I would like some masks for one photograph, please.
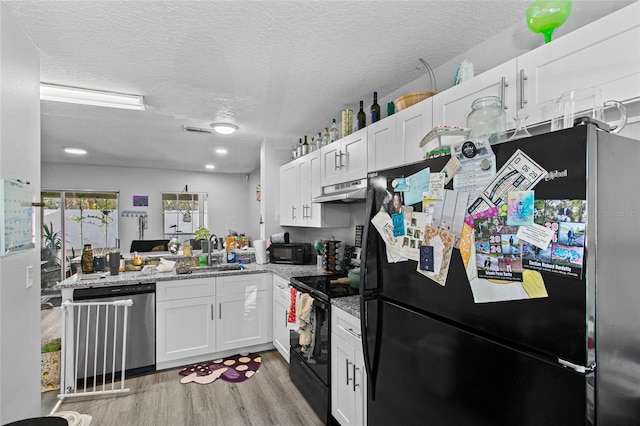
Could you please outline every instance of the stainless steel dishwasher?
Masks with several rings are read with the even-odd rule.
[[[74,302],[108,302],[130,299],[134,302],[129,311],[127,333],[127,348],[125,360],[126,376],[155,371],[155,283],[141,283],[129,285],[81,289],[75,289],[73,295]],[[109,364],[103,372],[102,360],[104,349],[103,339],[96,336],[92,336],[90,331],[88,340],[79,342],[77,350],[78,358],[78,365],[84,365],[85,359],[90,360],[86,376],[80,374],[78,378],[90,377],[94,375],[92,360],[97,359],[95,375],[109,374],[114,370]],[[105,326],[105,312],[96,313],[93,309],[89,315],[84,311],[74,319],[74,329],[81,336],[86,335],[87,325],[101,333]],[[114,321],[109,319],[106,327],[108,335],[113,335]],[[121,372],[121,362],[116,359],[115,372]],[[121,310],[117,320],[121,327],[123,314]],[[93,327],[97,316],[98,327]]]

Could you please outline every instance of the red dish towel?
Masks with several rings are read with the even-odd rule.
[[[288,324],[289,323],[295,323],[296,321],[296,307],[297,291],[294,287],[290,287],[290,307],[287,319]]]

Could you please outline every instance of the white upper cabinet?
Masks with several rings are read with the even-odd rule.
[[[630,5],[519,57],[517,63],[519,83],[523,83],[523,87],[519,90],[518,107],[529,116],[527,123],[537,123],[550,120],[553,116],[554,101],[564,93],[571,90],[595,87],[601,88],[604,100],[612,100],[625,101],[640,97],[640,3],[636,2]]]
[[[367,133],[366,128],[358,131],[324,147],[320,150],[321,156],[321,185],[324,186],[332,185],[365,178],[367,173]]]
[[[403,162],[397,165],[412,163],[424,159],[424,153],[419,146],[421,140],[433,127],[432,113],[433,109],[433,98],[429,98],[420,102],[393,115],[395,118],[395,130],[396,134],[395,143],[398,146],[402,146],[403,152]]]
[[[367,163],[368,171],[373,171],[380,170],[396,166],[402,164],[404,160],[404,150],[402,144],[396,144],[395,123],[395,118],[392,116],[381,120],[366,127],[367,131]]]
[[[350,225],[350,210],[345,206],[313,203],[313,199],[322,194],[321,171],[321,151],[315,151],[280,167],[280,225],[285,226],[322,227],[344,227]],[[340,144],[335,143],[328,147],[335,145],[336,150]],[[354,144],[348,147],[353,148]]]
[[[301,213],[299,205],[299,186],[300,182],[299,177],[299,170],[300,164],[304,158],[301,158],[281,166],[279,175],[280,179],[280,224],[284,226],[289,225],[296,225]]]
[[[395,167],[422,160],[425,156],[418,144],[422,139],[433,127],[432,115],[433,101],[429,98],[407,108],[368,126],[367,131],[367,164],[369,172]]]
[[[467,117],[471,110],[472,102],[476,99],[487,96],[496,96],[500,98],[505,109],[507,118],[507,128],[514,128],[516,123],[512,119],[516,114],[516,77],[517,71],[516,58],[476,76],[471,79],[437,94],[433,98],[433,126],[444,125],[466,127]]]

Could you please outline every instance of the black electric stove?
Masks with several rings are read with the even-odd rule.
[[[358,295],[359,291],[348,284],[339,284],[330,282],[345,276],[343,275],[329,275],[297,277],[290,278],[290,285],[301,294],[307,294],[313,299],[311,307],[313,314],[311,338],[312,342],[310,345],[302,345],[299,331],[290,330],[290,368],[289,372],[291,380],[324,424],[330,424],[331,420],[330,399],[330,383],[331,347],[330,328],[331,309],[330,298]]]
[[[353,288],[348,284],[343,284],[331,283],[331,281],[345,277],[341,274],[334,274],[332,275],[309,276],[299,277],[292,277],[290,281],[291,286],[304,293],[309,293],[313,296],[322,300],[327,301],[333,298],[359,295],[359,290]]]

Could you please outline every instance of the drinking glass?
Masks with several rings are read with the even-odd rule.
[[[535,33],[542,33],[545,38],[545,43],[550,43],[553,31],[557,28],[564,24],[571,12],[572,4],[572,0],[557,1],[537,0],[530,5],[526,12],[526,16],[527,24],[531,31]]]

